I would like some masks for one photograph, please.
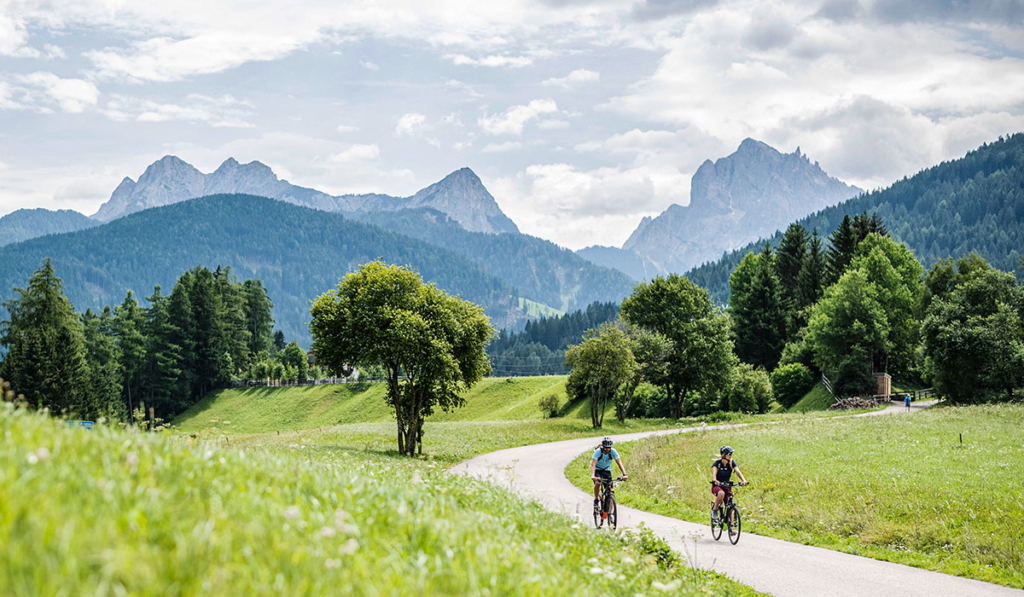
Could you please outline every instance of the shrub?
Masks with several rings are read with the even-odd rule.
[[[728,410],[737,412],[754,413],[764,413],[769,410],[772,397],[772,390],[767,373],[763,370],[742,362],[735,368],[733,381],[728,393]]]
[[[553,418],[558,416],[559,410],[559,401],[557,395],[553,394],[549,394],[541,398],[539,405],[541,411],[545,418]]]
[[[772,390],[776,400],[786,408],[790,408],[800,400],[813,387],[814,379],[812,373],[806,366],[798,362],[780,366],[771,374],[771,382]]]

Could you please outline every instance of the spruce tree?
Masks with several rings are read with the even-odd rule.
[[[826,256],[823,251],[823,245],[822,240],[815,227],[808,243],[808,251],[801,268],[798,280],[797,309],[803,310],[815,304],[821,297],[823,290],[823,284],[826,273]]]
[[[260,280],[246,280],[243,285],[243,293],[245,300],[245,307],[246,329],[250,332],[249,343],[249,351],[253,359],[258,355],[265,352],[269,353],[273,340],[272,336],[274,321],[272,315],[273,304]]]
[[[778,363],[786,338],[786,316],[778,279],[775,273],[774,257],[766,243],[763,253],[758,255],[748,254],[737,268],[730,280],[732,286],[729,310],[732,316],[736,354],[743,362],[773,370]]]
[[[230,267],[222,268],[218,267],[214,275],[216,292],[219,300],[219,308],[217,320],[222,347],[230,357],[230,363],[226,367],[226,377],[247,368],[251,361],[252,354],[249,349],[251,334],[248,330],[246,312],[247,301],[242,285],[233,281],[230,272]]]
[[[147,339],[145,335],[145,314],[130,289],[122,304],[114,309],[113,326],[121,359],[121,368],[124,376],[123,393],[125,404],[128,410],[128,421],[135,424],[134,411],[138,407],[142,397],[141,390],[145,372]]]
[[[194,279],[191,272],[187,271],[179,277],[168,299],[168,322],[171,328],[170,343],[178,347],[181,373],[175,387],[174,394],[179,410],[183,410],[193,403],[196,374],[195,321],[192,313],[191,294]]]
[[[113,317],[110,307],[106,306],[99,316],[89,309],[83,314],[82,320],[85,344],[90,373],[90,393],[98,415],[113,420],[127,420],[127,411],[122,400],[123,386],[123,377],[120,352],[113,333]]]
[[[151,306],[147,310],[146,333],[147,339],[145,385],[149,405],[162,415],[172,415],[179,411],[177,390],[178,386],[178,379],[182,372],[181,364],[181,347],[174,342],[178,335],[178,331],[171,322],[169,310],[169,298],[161,294],[161,288],[158,284],[154,289],[153,295],[147,298]]]
[[[73,416],[92,418],[96,416],[95,404],[89,399],[90,372],[86,357],[85,343],[80,320],[75,314],[71,302],[64,296],[63,283],[55,274],[51,260],[47,259],[31,277],[27,288],[14,288],[17,298],[2,303],[9,313],[9,319],[0,323],[0,341],[7,349],[0,375],[18,389],[32,406],[50,409],[54,414],[67,413]]]
[[[198,267],[193,272],[193,286],[190,294],[192,314],[194,323],[193,333],[194,351],[194,368],[195,376],[192,396],[201,397],[218,383],[230,377],[231,357],[218,317],[223,313],[220,297],[216,290],[216,284],[213,273],[208,268]]]
[[[827,255],[826,278],[826,287],[836,283],[845,271],[853,257],[859,240],[857,232],[854,228],[852,219],[846,214],[840,224],[829,237],[829,246]]]

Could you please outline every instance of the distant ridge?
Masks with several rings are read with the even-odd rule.
[[[258,161],[241,164],[233,158],[226,159],[213,173],[204,174],[190,164],[175,156],[168,155],[150,165],[136,182],[126,176],[92,218],[105,222],[139,211],[208,195],[240,193],[272,198],[294,204],[326,211],[355,212],[378,212],[420,207],[428,207],[447,214],[467,230],[490,233],[518,233],[518,228],[503,212],[477,175],[468,168],[463,168],[409,197],[397,197],[381,194],[354,194],[333,196],[317,190],[298,186],[278,178],[271,168]]]
[[[42,208],[34,209],[19,209],[0,218],[0,246],[19,242],[40,236],[76,231],[96,226],[97,222],[76,211],[70,210],[49,210]]]

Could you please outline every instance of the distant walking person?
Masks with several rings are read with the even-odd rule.
[[[909,394],[906,394],[904,400],[905,405],[906,409],[906,412],[910,412],[911,398]]]

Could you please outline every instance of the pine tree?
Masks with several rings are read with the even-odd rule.
[[[0,323],[0,341],[7,349],[0,375],[18,389],[33,406],[50,409],[54,413],[68,413],[74,416],[96,417],[95,405],[89,398],[90,371],[86,357],[85,343],[80,320],[75,314],[71,302],[64,296],[63,283],[55,274],[51,260],[47,260],[31,277],[27,289],[14,288],[18,297],[3,303],[9,314],[9,319]]]
[[[138,407],[142,397],[141,391],[145,372],[147,339],[145,335],[145,314],[130,290],[122,303],[114,309],[113,326],[121,359],[121,368],[123,372],[123,394],[128,413],[128,421],[134,424],[134,410]]]
[[[168,300],[168,320],[171,330],[169,343],[179,347],[179,364],[181,372],[173,394],[177,404],[177,410],[182,410],[193,404],[194,388],[196,384],[196,367],[195,322],[192,312],[191,295],[194,279],[191,272],[187,271],[180,276]]]
[[[779,282],[775,273],[774,257],[766,243],[763,253],[758,255],[748,254],[737,268],[730,280],[731,288],[730,310],[734,330],[736,355],[743,361],[770,371],[778,364],[786,338],[786,312],[783,306]]]
[[[146,334],[147,338],[145,382],[147,401],[160,415],[171,415],[178,411],[177,396],[178,379],[182,372],[181,363],[181,347],[174,343],[179,331],[171,323],[169,308],[169,298],[161,294],[161,288],[158,284],[154,289],[153,295],[146,298],[150,305],[146,312]]]
[[[198,267],[193,272],[193,286],[190,294],[192,313],[194,324],[194,368],[195,376],[192,395],[197,397],[205,395],[217,383],[229,378],[231,369],[231,357],[218,317],[223,311],[213,274],[208,268]]]
[[[83,330],[86,350],[90,371],[90,391],[97,414],[112,420],[127,420],[127,411],[122,401],[123,385],[123,374],[121,366],[121,356],[113,334],[113,317],[110,307],[106,306],[99,316],[88,309],[82,317]]]
[[[808,243],[808,251],[799,275],[797,299],[797,310],[802,310],[815,304],[821,297],[823,290],[823,284],[826,273],[826,256],[823,251],[823,245],[822,240],[815,227]]]
[[[829,246],[827,254],[826,277],[826,286],[830,286],[839,280],[853,258],[859,240],[857,232],[854,228],[852,219],[846,214],[840,224],[828,238]]]
[[[245,305],[246,329],[250,332],[249,343],[249,351],[253,358],[262,353],[270,351],[273,340],[272,336],[274,321],[271,315],[273,304],[270,300],[265,288],[260,280],[246,280],[243,285],[243,294],[245,298]]]
[[[217,318],[221,344],[230,357],[230,364],[226,366],[226,378],[239,371],[245,370],[250,363],[252,354],[249,348],[252,334],[248,331],[246,311],[247,301],[242,284],[233,282],[229,267],[223,269],[218,267],[214,275],[216,292],[220,303]]]

